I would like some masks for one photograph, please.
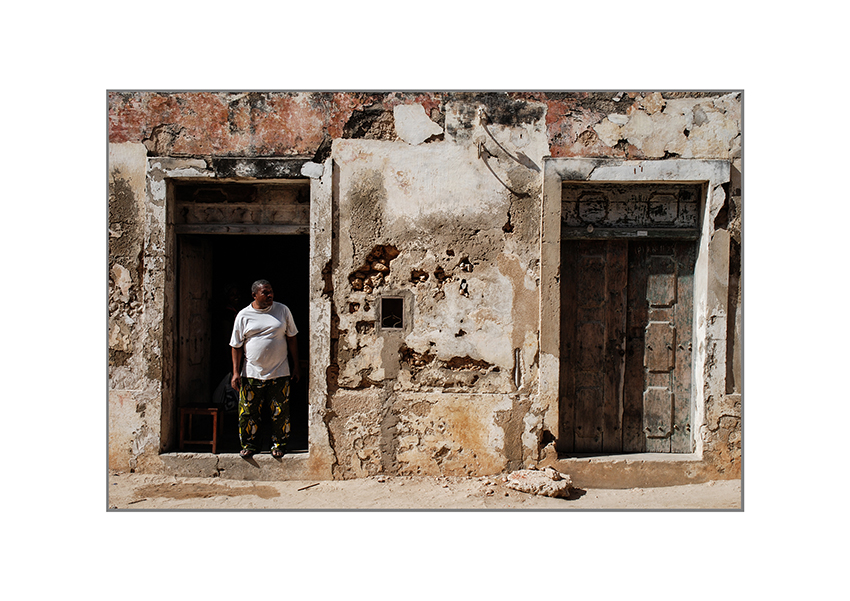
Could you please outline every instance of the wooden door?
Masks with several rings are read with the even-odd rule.
[[[208,404],[211,400],[210,379],[212,264],[212,252],[210,240],[203,236],[181,236],[178,240],[179,246],[178,285],[178,331],[179,335],[178,358],[178,402],[181,407],[190,404]]]
[[[580,453],[663,452],[690,452],[692,448],[690,426],[691,326],[695,246],[688,242],[642,242],[612,239],[569,241],[562,242],[561,304],[561,386],[559,451]]]

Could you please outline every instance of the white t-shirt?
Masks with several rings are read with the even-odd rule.
[[[295,336],[298,332],[289,309],[281,303],[273,302],[272,306],[265,310],[254,309],[250,304],[236,315],[230,346],[237,348],[244,346],[244,360],[241,376],[246,377],[267,380],[291,375],[287,359],[288,355],[287,337]]]

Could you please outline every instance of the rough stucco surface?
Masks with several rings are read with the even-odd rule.
[[[137,458],[147,452],[157,453],[159,425],[155,408],[159,404],[158,400],[161,377],[156,356],[152,357],[146,322],[153,312],[148,310],[151,289],[145,285],[150,273],[145,261],[146,215],[145,189],[146,181],[146,152],[142,144],[125,143],[110,145],[109,162],[109,235],[110,239],[109,302],[109,323],[108,342],[109,350],[110,464],[136,468]]]
[[[740,156],[741,112],[740,94],[626,93],[616,102],[612,93],[436,93],[227,93],[223,92],[162,94],[146,92],[110,92],[109,97],[109,134],[111,143],[130,142],[146,143],[153,155],[190,156],[312,156],[326,139],[361,137],[367,139],[394,138],[392,111],[398,105],[419,104],[436,125],[445,119],[445,106],[453,101],[465,103],[473,112],[478,104],[489,106],[495,120],[511,114],[526,119],[533,111],[510,109],[511,101],[543,107],[539,116],[544,117],[550,155],[554,157],[574,156],[635,159],[664,157],[664,151],[686,158],[730,159]],[[646,130],[651,123],[659,130],[651,137]]]
[[[172,285],[166,180],[175,177],[216,177],[216,157],[304,159],[303,174],[314,182],[313,235],[328,252],[311,250],[315,313],[328,323],[321,348],[329,356],[310,372],[312,380],[323,376],[321,402],[312,405],[311,453],[334,478],[353,478],[384,472],[403,474],[492,474],[543,460],[557,421],[557,356],[540,348],[541,330],[558,325],[540,322],[542,296],[551,282],[541,280],[541,263],[557,260],[557,250],[541,244],[545,157],[659,160],[675,158],[728,160],[740,174],[741,100],[740,93],[438,93],[341,93],[109,92],[109,254],[110,465],[117,468],[155,466],[173,428],[162,399],[173,393],[172,338],[174,326],[165,295]],[[699,434],[705,459],[730,478],[740,473],[740,390],[713,375],[706,390],[710,400]],[[740,198],[725,187],[708,209],[724,239],[713,237],[714,246],[740,242]],[[381,327],[381,297],[404,298],[407,322],[398,330]],[[726,316],[727,295],[717,322],[718,340],[739,339],[735,308]],[[723,364],[740,356],[738,343],[705,350]],[[725,295],[729,272],[737,268],[733,261],[720,276],[719,294]],[[318,213],[332,232],[316,230]]]

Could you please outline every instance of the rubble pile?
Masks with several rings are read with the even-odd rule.
[[[569,496],[572,483],[569,475],[563,474],[548,466],[545,470],[527,469],[518,470],[508,474],[506,487],[531,494],[553,497],[565,498]]]

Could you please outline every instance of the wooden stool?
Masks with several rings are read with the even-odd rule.
[[[183,450],[185,444],[208,444],[212,446],[212,453],[215,454],[217,450],[217,443],[219,416],[219,408],[215,407],[211,408],[199,407],[180,407],[180,423],[179,446],[180,450]],[[195,415],[211,415],[213,419],[212,440],[185,440],[186,424],[186,416],[188,416],[189,437],[192,433],[192,417]]]

